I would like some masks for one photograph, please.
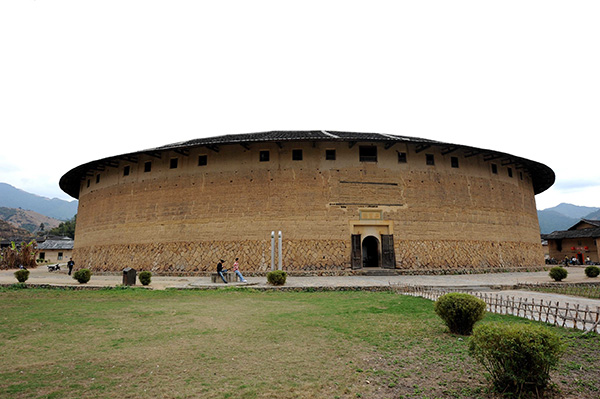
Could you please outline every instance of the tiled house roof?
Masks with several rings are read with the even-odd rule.
[[[542,236],[546,239],[551,240],[556,240],[568,238],[600,238],[600,220],[594,220],[582,219],[573,226],[567,230],[559,231],[555,231],[549,234]],[[591,228],[577,229],[576,230],[576,226],[583,222],[589,224],[596,227]]]
[[[72,250],[74,245],[74,241],[69,238],[51,238],[37,245],[37,250]]]

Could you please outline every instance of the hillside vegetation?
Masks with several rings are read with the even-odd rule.
[[[25,241],[30,241],[33,236],[30,232],[24,229],[16,227],[9,223],[3,220],[0,220],[0,240]]]
[[[0,207],[0,219],[9,223],[16,227],[24,229],[31,233],[39,232],[41,224],[43,224],[46,231],[53,228],[58,227],[61,222],[60,220],[43,215],[33,211],[15,208]]]

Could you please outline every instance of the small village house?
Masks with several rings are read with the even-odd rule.
[[[72,255],[74,243],[73,239],[66,237],[50,237],[38,244],[37,248],[38,250],[38,262],[42,263],[66,263]]]
[[[585,264],[588,257],[590,261],[596,263],[600,262],[600,255],[598,243],[600,240],[600,220],[591,220],[583,219],[568,229],[563,231],[555,231],[542,237],[548,241],[549,256],[560,262],[567,256],[571,260],[574,256],[580,264]]]

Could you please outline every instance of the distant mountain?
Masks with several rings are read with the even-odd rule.
[[[562,203],[557,206],[538,211],[538,216],[541,234],[548,234],[554,231],[565,230],[569,228],[583,218],[588,219],[600,219],[600,208],[594,207],[587,207],[564,203]]]
[[[543,234],[548,234],[554,231],[565,230],[572,226],[580,220],[579,218],[572,218],[555,211],[546,209],[546,210],[538,211],[538,217],[540,228],[540,232]]]
[[[590,214],[599,210],[600,208],[596,207],[591,207],[579,206],[571,204],[566,203],[562,203],[552,208],[545,209],[545,211],[555,211],[567,217],[574,218],[578,220],[585,217]]]
[[[600,220],[600,210],[597,211],[592,213],[585,216],[584,218],[587,219],[596,220]]]
[[[46,231],[56,227],[62,222],[60,220],[43,215],[33,211],[14,208],[0,207],[0,219],[10,223],[14,226],[24,229],[32,233],[37,233],[40,229],[40,225],[43,224]]]
[[[70,220],[77,212],[78,200],[67,201],[56,198],[51,199],[26,192],[22,190],[5,183],[0,183],[0,207],[19,208],[27,210],[31,210],[49,217],[61,220]]]

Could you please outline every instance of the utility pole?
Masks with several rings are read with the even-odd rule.
[[[271,233],[271,271],[274,271],[275,269],[275,233],[273,230]]]
[[[280,230],[278,233],[278,270],[282,270],[282,233]]]

